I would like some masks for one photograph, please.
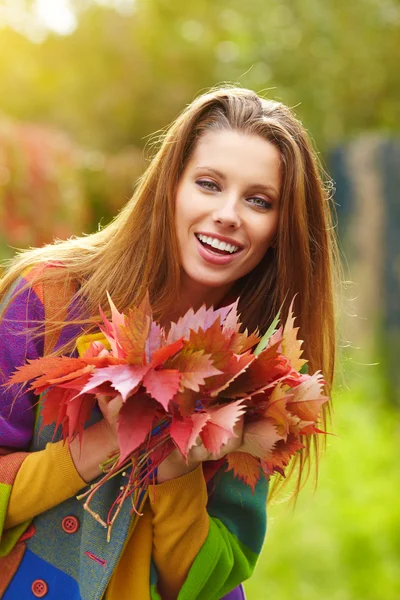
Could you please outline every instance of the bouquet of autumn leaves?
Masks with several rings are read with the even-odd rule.
[[[125,315],[120,313],[108,295],[111,311],[111,321],[101,312],[103,341],[94,341],[81,357],[44,357],[29,362],[15,371],[8,385],[33,381],[29,390],[41,395],[43,426],[55,423],[55,430],[61,427],[63,439],[71,441],[82,433],[100,394],[107,396],[114,412],[119,413],[117,430],[120,452],[109,459],[103,466],[104,475],[80,497],[86,497],[85,508],[110,531],[122,504],[130,496],[137,499],[139,490],[146,489],[153,480],[157,467],[176,446],[185,459],[199,439],[210,454],[218,455],[223,445],[235,435],[234,427],[240,418],[244,418],[244,436],[240,450],[227,455],[227,468],[254,489],[262,470],[267,477],[276,472],[282,474],[291,457],[303,447],[301,437],[322,432],[317,425],[322,406],[329,398],[323,394],[324,383],[322,373],[307,374],[301,348],[302,342],[298,340],[291,305],[285,325],[278,327],[279,315],[261,340],[256,333],[241,332],[236,303],[216,310],[202,307],[196,312],[192,309],[166,330],[153,321],[151,307],[147,297]],[[117,474],[129,469],[129,478],[110,510],[106,522],[90,510],[90,500],[100,487]]]

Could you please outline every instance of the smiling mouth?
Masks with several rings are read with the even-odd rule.
[[[215,238],[208,237],[202,234],[195,234],[197,239],[207,250],[212,252],[218,255],[231,255],[237,253],[241,248],[232,244],[220,241]]]

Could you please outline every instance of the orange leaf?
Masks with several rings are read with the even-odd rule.
[[[140,307],[136,307],[129,309],[128,314],[125,319],[125,324],[120,326],[121,340],[121,345],[126,354],[126,359],[130,364],[139,365],[145,364],[145,351],[146,341],[149,333],[151,322],[151,310],[148,302],[144,304],[145,311]]]
[[[287,319],[283,330],[282,347],[282,352],[288,359],[292,367],[295,371],[299,371],[308,362],[301,358],[303,352],[301,348],[303,341],[297,339],[298,327],[294,327],[294,322],[295,318],[293,315],[294,298],[290,305]]]
[[[181,374],[181,388],[188,388],[197,392],[201,389],[199,386],[205,384],[205,379],[222,373],[214,367],[209,354],[205,354],[202,350],[193,352],[184,348],[182,351],[169,361],[168,366],[178,370]]]
[[[287,394],[281,385],[277,384],[272,393],[269,399],[268,404],[264,413],[264,417],[268,417],[274,420],[278,432],[285,438],[287,437],[292,421],[291,415],[287,409],[287,402],[292,399],[293,394]]]
[[[234,477],[237,477],[251,487],[253,493],[254,493],[256,485],[260,477],[260,464],[258,460],[250,454],[243,452],[234,452],[227,455],[228,467],[225,471],[233,470]]]

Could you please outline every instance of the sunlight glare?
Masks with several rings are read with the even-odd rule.
[[[76,27],[77,23],[76,18],[69,4],[68,0],[36,0],[35,11],[38,17],[45,27],[61,35],[69,35]]]

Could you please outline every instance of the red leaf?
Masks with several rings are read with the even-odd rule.
[[[122,464],[129,455],[133,453],[144,441],[147,435],[151,432],[153,420],[157,407],[156,401],[151,398],[146,394],[138,394],[133,397],[128,399],[123,405],[119,413],[117,430],[120,453],[119,464]]]
[[[57,387],[65,389],[71,389],[80,392],[84,386],[88,383],[91,377],[92,373],[90,372],[70,381],[66,381],[65,383],[57,384]]]
[[[197,332],[201,326],[203,331],[207,330],[219,319],[219,323],[223,323],[229,313],[233,309],[234,304],[231,305],[215,310],[212,308],[206,309],[205,305],[202,305],[198,311],[194,312],[193,308],[189,309],[186,314],[179,318],[178,323],[172,323],[167,337],[167,343],[169,344],[180,338],[188,339],[191,332]]]
[[[104,327],[100,327],[100,329],[110,344],[114,356],[121,358],[126,356],[121,344],[121,326],[124,326],[125,322],[125,316],[117,310],[108,292],[107,295],[111,310],[111,323],[107,318],[101,308],[99,306],[99,313],[101,316],[104,323]]]
[[[207,390],[213,398],[219,395],[225,397],[232,397],[230,392],[231,386],[236,379],[245,372],[251,363],[256,360],[255,356],[250,353],[239,355],[232,355],[228,362],[224,365],[223,374],[220,376],[216,377],[212,380],[212,384],[207,383]]]
[[[188,451],[194,446],[196,445],[198,437],[199,437],[210,417],[208,413],[202,412],[197,412],[190,416],[193,422],[193,429],[190,437],[188,441]]]
[[[169,361],[168,366],[175,368],[181,373],[181,389],[185,387],[197,392],[200,390],[200,385],[205,385],[205,379],[217,375],[221,374],[221,372],[213,366],[210,355],[204,354],[202,350],[194,352],[183,349],[182,351]]]
[[[96,388],[103,383],[109,381],[114,389],[121,394],[124,401],[137,389],[149,368],[148,366],[133,366],[125,364],[107,367],[96,371],[92,376],[88,384],[84,386],[81,393],[96,393]]]
[[[199,394],[196,393],[191,390],[185,388],[183,391],[179,392],[174,396],[172,400],[177,406],[181,415],[186,416],[190,415],[195,411],[196,402],[199,398]]]
[[[49,389],[45,394],[42,401],[43,407],[41,411],[42,423],[41,428],[52,424],[56,422],[58,418],[60,409],[63,402],[65,398],[66,392],[55,387]]]
[[[226,471],[233,470],[234,477],[237,477],[251,487],[253,493],[254,495],[255,487],[260,477],[260,463],[256,458],[247,453],[241,452],[234,452],[227,455],[228,465]]]
[[[277,432],[274,422],[270,419],[265,419],[261,419],[250,423],[246,423],[244,427],[243,442],[240,451],[245,452],[262,459],[270,458],[274,447],[279,440],[283,439],[283,436]]]
[[[276,471],[280,473],[284,476],[284,468],[288,465],[291,458],[300,450],[304,448],[304,446],[298,438],[293,435],[289,435],[286,441],[284,440],[279,440],[276,444],[270,460],[266,461],[266,465],[262,465],[268,470]]]
[[[148,363],[152,361],[153,353],[162,346],[164,338],[163,337],[163,332],[161,328],[158,324],[153,321],[150,326],[150,329],[148,337],[146,341],[145,348],[146,359]]]
[[[154,352],[152,358],[151,367],[155,368],[162,365],[169,359],[177,353],[183,346],[183,341],[184,340],[180,339],[172,343],[159,349]]]
[[[179,415],[173,414],[172,421],[170,427],[170,433],[171,437],[178,448],[182,454],[185,458],[187,457],[189,440],[192,434],[193,430],[194,424],[191,418],[187,417],[180,417]]]
[[[323,405],[330,399],[322,394],[322,390],[324,383],[322,376],[318,371],[311,376],[307,376],[307,379],[297,386],[292,389],[293,397],[291,401],[287,403],[287,408],[302,420],[315,422],[317,421]]]
[[[218,407],[211,407],[205,412],[209,414],[209,419],[206,423],[200,434],[201,438],[206,449],[215,456],[219,454],[223,445],[227,443],[232,437],[237,437],[233,428],[245,411],[241,400]]]
[[[177,392],[180,384],[181,374],[176,370],[168,370],[150,370],[144,377],[143,384],[149,394],[159,402],[167,412],[168,410],[168,406],[170,401]]]
[[[262,390],[280,380],[292,370],[286,359],[280,353],[280,342],[278,339],[273,345],[267,346],[239,377],[227,388],[226,393],[229,393],[230,397],[236,397],[248,395]]]
[[[70,443],[78,434],[82,443],[82,437],[85,423],[90,417],[93,408],[96,402],[96,397],[87,394],[85,395],[72,398],[66,403],[66,415],[68,418],[68,435]]]

